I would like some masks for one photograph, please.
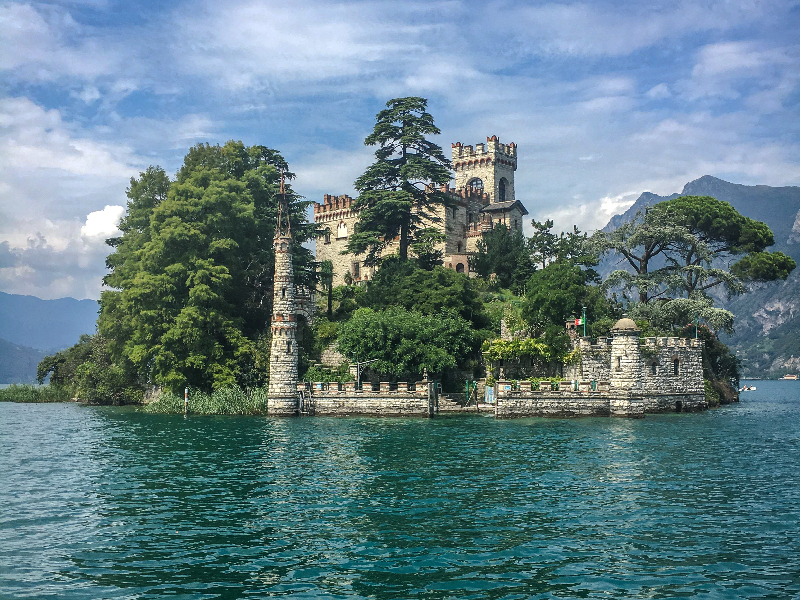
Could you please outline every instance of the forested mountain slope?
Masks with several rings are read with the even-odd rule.
[[[736,332],[726,340],[744,361],[743,373],[752,376],[773,376],[800,370],[800,272],[797,268],[785,282],[752,285],[750,293],[727,300],[721,297],[717,303],[736,314]],[[785,252],[800,263],[800,187],[748,186],[730,183],[711,176],[704,176],[685,185],[681,193],[662,197],[645,191],[625,213],[613,217],[603,231],[610,231],[634,217],[637,212],[649,206],[684,195],[711,196],[729,203],[744,216],[766,222],[774,233],[776,244],[769,250]],[[607,273],[616,268],[625,268],[616,258],[606,258],[601,265],[601,272]]]

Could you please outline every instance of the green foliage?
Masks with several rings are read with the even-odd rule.
[[[77,368],[91,357],[92,349],[92,336],[85,334],[80,336],[78,343],[53,355],[45,356],[37,367],[37,380],[40,385],[50,376],[50,384],[57,386],[72,385],[75,380]]]
[[[697,295],[691,299],[683,298],[653,300],[646,304],[640,303],[635,303],[629,306],[629,314],[637,323],[642,322],[651,324],[656,333],[650,335],[664,335],[688,322],[693,322],[696,317],[716,331],[722,331],[731,332],[733,328],[734,316],[731,312],[723,309],[715,308],[711,299],[704,296]]]
[[[374,371],[399,377],[417,377],[426,369],[431,373],[441,373],[444,369],[456,367],[475,349],[475,336],[468,322],[452,311],[443,311],[438,314],[429,315],[395,306],[378,311],[368,308],[358,309],[349,321],[341,325],[338,342],[340,352],[352,360],[378,359],[370,366]]]
[[[355,380],[349,369],[349,363],[345,362],[333,369],[319,365],[314,365],[308,369],[302,378],[303,381],[316,382],[346,382]]]
[[[426,112],[427,100],[415,96],[390,100],[385,109],[378,113],[374,130],[365,140],[366,145],[379,146],[375,153],[376,161],[354,183],[360,194],[353,207],[361,212],[355,230],[348,239],[347,252],[358,255],[367,252],[366,264],[377,264],[381,250],[394,239],[398,239],[400,260],[407,260],[409,247],[414,241],[425,220],[436,221],[434,208],[447,204],[447,197],[437,189],[451,180],[450,163],[440,147],[425,137],[440,134],[430,114]]]
[[[746,281],[765,282],[781,280],[786,280],[789,275],[797,266],[796,260],[780,252],[754,252],[743,257],[731,266],[731,273],[737,277]]]
[[[720,404],[720,395],[713,385],[709,379],[704,379],[704,387],[705,399],[709,407],[718,407]]]
[[[410,261],[403,261],[396,257],[392,257],[385,260],[359,301],[361,306],[379,310],[393,306],[403,307],[407,310],[414,310],[427,315],[437,314],[443,311],[453,311],[472,324],[475,331],[489,327],[489,319],[484,310],[479,295],[473,282],[468,276],[440,266],[435,267],[431,270],[426,270]]]
[[[69,387],[61,385],[52,384],[44,386],[22,385],[14,384],[8,387],[0,389],[0,402],[37,403],[68,402],[73,398]]]
[[[247,390],[243,390],[237,386],[228,386],[214,390],[211,394],[204,392],[190,389],[188,408],[188,415],[256,415],[267,414],[267,388],[263,387]],[[184,414],[184,396],[165,389],[156,400],[142,407],[143,412],[159,414]]]
[[[114,365],[131,364],[141,384],[157,383],[178,392],[186,385],[203,390],[260,383],[256,367],[264,364],[269,351],[264,342],[271,314],[274,255],[272,244],[278,202],[277,193],[281,169],[291,179],[286,163],[276,151],[260,146],[247,147],[232,141],[222,146],[198,145],[189,150],[175,182],[169,182],[161,169],[148,169],[129,187],[129,215],[121,226],[124,235],[109,242],[115,250],[107,260],[111,271],[104,282],[114,290],[102,292],[99,331],[109,342]],[[295,280],[308,286],[314,283],[312,254],[300,244],[314,235],[315,227],[305,221],[306,202],[302,202],[288,189],[290,217],[294,239]]]
[[[614,308],[606,298],[601,288],[589,284],[597,279],[596,273],[591,269],[585,270],[576,264],[563,260],[558,260],[549,264],[543,269],[536,271],[528,281],[527,292],[522,308],[522,316],[535,332],[540,332],[549,324],[557,324],[562,327],[567,320],[582,314],[583,306],[587,307],[587,319],[589,323],[602,318],[610,318],[614,312]]]
[[[494,273],[500,288],[511,288],[518,292],[523,291],[525,282],[535,269],[531,256],[531,251],[527,240],[520,230],[509,230],[504,224],[497,224],[492,230],[485,233],[477,243],[477,252],[470,259],[470,270],[487,280]]]
[[[417,256],[417,265],[426,270],[432,270],[437,266],[442,266],[444,253],[442,250],[437,249],[438,245],[446,241],[447,237],[442,231],[436,228],[427,228],[418,230],[415,241],[411,245],[412,252]]]
[[[485,341],[482,347],[482,352],[488,361],[495,362],[521,358],[522,357],[530,357],[544,362],[548,362],[554,357],[551,348],[543,341],[538,339],[532,338],[509,340],[504,340],[498,338]]]

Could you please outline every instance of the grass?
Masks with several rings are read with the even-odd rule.
[[[267,414],[267,388],[263,387],[245,391],[235,386],[215,390],[210,394],[202,392],[189,392],[188,413],[196,415],[248,415]],[[168,391],[163,391],[157,400],[146,405],[141,409],[145,412],[157,414],[182,414],[184,410],[184,397]]]
[[[0,402],[37,403],[68,402],[72,400],[72,395],[69,389],[65,387],[52,385],[40,386],[21,384],[15,384],[0,390]]]

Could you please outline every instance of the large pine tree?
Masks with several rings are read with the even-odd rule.
[[[426,139],[426,136],[439,134],[440,130],[434,125],[433,117],[426,111],[427,100],[419,97],[408,97],[389,100],[386,108],[377,115],[374,130],[365,140],[366,145],[379,146],[375,153],[376,161],[354,183],[360,194],[354,206],[360,211],[359,220],[348,241],[347,252],[355,255],[366,253],[366,264],[375,264],[380,258],[381,251],[397,237],[399,244],[400,260],[407,260],[409,247],[414,241],[417,233],[426,228],[426,222],[437,222],[436,207],[447,205],[447,196],[437,189],[451,179],[450,162],[444,155],[441,147]]]

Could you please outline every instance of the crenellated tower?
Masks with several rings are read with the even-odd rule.
[[[514,173],[517,168],[517,148],[515,143],[502,144],[496,135],[488,136],[486,144],[481,143],[474,146],[466,146],[458,142],[452,144],[452,163],[455,174],[455,186],[457,190],[467,189],[475,193],[487,193],[490,203],[515,202],[514,183]]]
[[[268,393],[268,415],[295,415],[298,411],[298,396],[297,389],[298,367],[297,323],[292,257],[292,235],[288,208],[282,174],[281,178],[280,199],[274,242],[275,264],[273,306],[271,333],[270,369]]]

